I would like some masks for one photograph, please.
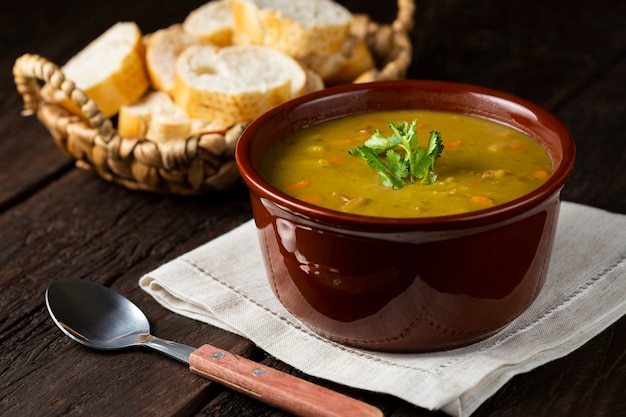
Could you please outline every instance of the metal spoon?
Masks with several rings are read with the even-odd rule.
[[[299,416],[322,417],[352,416],[381,417],[382,413],[378,408],[333,391],[207,344],[197,349],[179,343],[158,338],[150,334],[150,325],[144,313],[128,299],[108,288],[85,280],[67,278],[53,282],[46,291],[46,305],[52,318],[62,331],[77,342],[96,349],[119,349],[137,346],[145,346],[166,354],[189,365],[192,372],[222,384],[271,405]]]

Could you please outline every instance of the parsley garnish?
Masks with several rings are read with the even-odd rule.
[[[416,179],[421,179],[421,183],[426,185],[433,184],[437,177],[434,173],[434,162],[441,154],[444,148],[441,137],[441,133],[437,131],[430,131],[427,149],[417,145],[417,136],[416,121],[414,120],[410,125],[404,121],[395,124],[388,122],[393,134],[387,137],[383,135],[377,129],[372,135],[362,146],[358,146],[348,152],[350,155],[359,157],[365,160],[369,166],[375,170],[385,186],[399,189],[408,183],[414,183]],[[382,158],[379,154],[385,154]]]

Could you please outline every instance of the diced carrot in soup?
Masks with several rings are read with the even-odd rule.
[[[385,217],[423,217],[449,215],[484,209],[513,200],[537,188],[547,180],[552,172],[552,163],[545,149],[531,137],[502,124],[470,116],[439,112],[411,111],[369,113],[347,117],[314,125],[290,135],[273,148],[264,161],[262,172],[265,179],[279,189],[297,198],[335,210],[370,216]],[[349,150],[364,143],[376,128],[385,136],[392,134],[388,124],[414,120],[429,128],[417,130],[418,142],[424,148],[427,144],[430,129],[440,131],[445,148],[435,165],[436,183],[426,186],[418,181],[399,189],[385,187],[376,173],[363,159],[348,155]]]
[[[329,162],[334,164],[338,164],[343,162],[345,158],[344,156],[331,156],[333,157],[329,157],[328,160]]]
[[[301,189],[306,187],[310,185],[312,183],[308,180],[298,180],[300,181],[293,182],[286,185],[286,188],[292,190]]]

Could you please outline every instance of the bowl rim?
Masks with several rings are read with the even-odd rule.
[[[408,79],[400,80],[376,81],[358,84],[348,84],[331,87],[295,98],[276,106],[253,120],[242,132],[235,149],[235,159],[242,178],[249,189],[261,198],[266,199],[298,216],[319,223],[337,224],[347,227],[359,229],[401,230],[405,228],[414,229],[435,229],[455,227],[473,227],[508,219],[519,215],[539,205],[561,191],[572,171],[576,156],[575,144],[569,129],[556,116],[537,104],[513,94],[483,86],[449,81]],[[296,108],[332,97],[377,91],[385,91],[389,90],[416,89],[439,93],[470,94],[481,96],[499,102],[508,104],[534,116],[541,125],[549,125],[559,138],[562,157],[549,179],[536,189],[511,201],[488,208],[457,214],[437,216],[406,218],[380,217],[346,213],[326,208],[302,201],[290,196],[274,187],[262,178],[259,172],[255,170],[251,155],[252,141],[257,130],[266,123]]]

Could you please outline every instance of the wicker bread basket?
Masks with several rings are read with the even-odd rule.
[[[234,158],[234,147],[245,126],[243,123],[233,126],[226,131],[187,137],[160,143],[144,138],[127,138],[119,135],[113,121],[105,117],[96,104],[85,95],[71,80],[67,80],[57,65],[40,56],[25,54],[16,60],[13,71],[16,86],[23,99],[24,107],[22,114],[26,116],[35,114],[52,135],[58,147],[75,160],[78,167],[93,171],[104,179],[131,189],[148,191],[162,194],[185,195],[194,195],[216,190],[231,188],[241,183]],[[412,47],[409,35],[413,27],[415,4],[413,0],[398,0],[397,16],[391,24],[380,24],[373,21],[366,15],[357,15],[350,31],[365,40],[377,62],[377,68],[362,74],[355,82],[404,78],[411,62]],[[72,114],[56,103],[48,102],[40,92],[42,82],[49,88],[61,91],[82,111],[82,115]]]

